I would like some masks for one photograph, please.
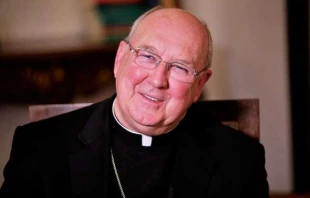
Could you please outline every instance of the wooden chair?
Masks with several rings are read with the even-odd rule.
[[[259,99],[241,99],[239,100],[210,100],[204,101],[202,100],[198,102],[198,105],[202,107],[198,109],[208,114],[211,114],[217,119],[230,126],[244,132],[245,133],[254,138],[259,139]],[[81,108],[91,104],[92,103],[80,103],[78,104],[55,104],[39,105],[35,105],[29,106],[29,113],[30,121],[35,121],[46,118],[54,116]]]
[[[80,108],[85,107],[92,104],[93,103],[75,103],[73,104],[55,104],[35,105],[30,105],[28,110],[30,122],[37,121],[43,119],[44,119],[58,115],[72,111]]]
[[[297,194],[283,193],[271,193],[270,196],[270,198],[310,198],[310,193]]]
[[[259,99],[238,99],[234,100],[204,100],[200,101],[196,104],[200,106],[199,111],[205,112],[208,115],[210,115],[224,124],[228,125],[245,133],[246,134],[259,140],[259,133],[260,135],[259,128]]]

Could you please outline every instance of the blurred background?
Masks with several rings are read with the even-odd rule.
[[[98,102],[114,94],[113,62],[119,40],[125,37],[129,30],[131,22],[143,12],[158,4],[163,4],[168,7],[176,6],[186,9],[207,22],[213,36],[214,44],[213,76],[206,86],[203,95],[204,99],[227,99],[260,98],[260,140],[266,151],[266,166],[271,192],[288,193],[294,192],[301,193],[310,192],[310,151],[309,48],[309,0],[250,0],[163,0],[159,1],[151,0],[36,0],[29,1],[19,0],[0,0],[0,172],[0,186],[3,181],[2,171],[9,157],[13,134],[16,126],[29,122],[28,105],[37,104]]]

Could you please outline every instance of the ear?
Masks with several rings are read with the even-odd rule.
[[[116,74],[121,63],[122,58],[124,55],[126,51],[127,44],[123,41],[122,40],[119,44],[117,51],[115,60],[114,65],[114,75],[116,78]]]
[[[208,69],[202,73],[200,79],[199,77],[198,83],[196,89],[196,94],[194,98],[194,102],[196,102],[199,98],[203,90],[203,87],[208,80],[209,80],[212,75],[212,71]]]

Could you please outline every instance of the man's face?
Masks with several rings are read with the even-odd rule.
[[[174,127],[184,116],[188,107],[199,98],[204,84],[208,79],[212,72],[208,70],[193,78],[192,82],[181,82],[171,77],[165,63],[161,62],[155,69],[151,70],[141,67],[135,63],[135,53],[129,52],[129,47],[123,40],[119,47],[116,58],[114,72],[116,79],[117,98],[115,108],[116,115],[120,122],[128,128],[147,135],[159,135]],[[184,24],[177,19],[173,23],[162,20],[156,20],[154,19],[145,19],[139,26],[133,37],[129,39],[134,48],[144,48],[160,56],[164,61],[188,64],[197,71],[203,69],[204,48],[206,43],[203,45],[200,37],[203,37],[200,29],[193,30],[193,27],[184,28]],[[186,31],[190,28],[190,32]]]

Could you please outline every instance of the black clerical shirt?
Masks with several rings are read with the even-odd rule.
[[[173,172],[175,157],[175,144],[177,143],[178,137],[177,128],[164,135],[153,137],[151,146],[142,146],[142,135],[131,133],[118,124],[112,115],[112,145],[115,162],[117,170],[126,198],[167,198]],[[111,164],[109,172],[109,185],[108,189],[109,193],[109,197],[118,198],[122,197],[121,193],[112,164]]]

